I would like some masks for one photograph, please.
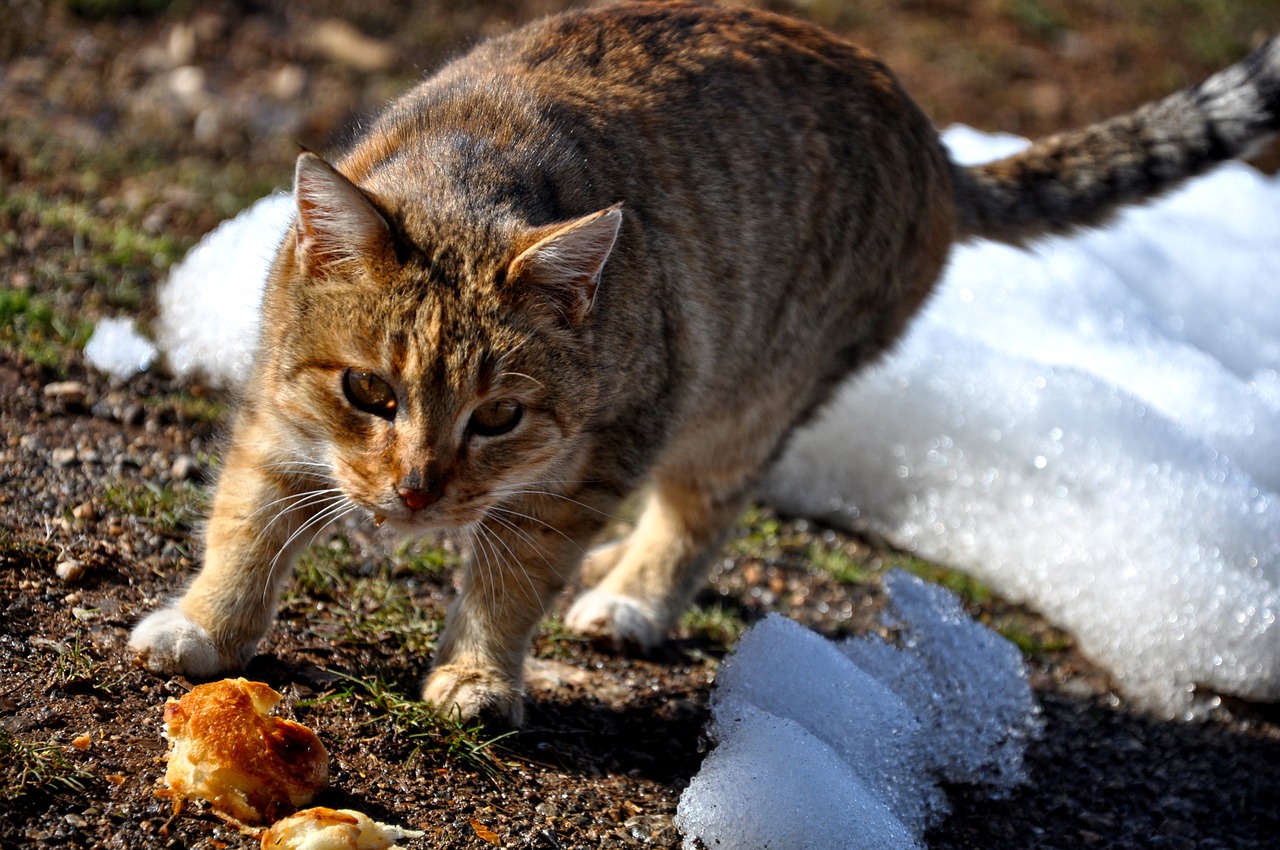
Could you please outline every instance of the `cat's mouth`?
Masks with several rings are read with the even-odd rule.
[[[446,506],[436,504],[424,509],[410,511],[368,507],[374,526],[380,528],[386,527],[399,533],[420,533],[434,531],[449,531],[468,526],[483,518],[485,512],[483,506],[478,505],[468,506],[453,504]]]

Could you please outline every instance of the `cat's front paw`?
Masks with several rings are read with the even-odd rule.
[[[618,650],[628,646],[635,646],[647,651],[661,643],[665,636],[666,626],[657,611],[645,601],[597,589],[588,589],[577,598],[565,616],[565,624],[571,630],[593,639],[610,641]]]
[[[134,652],[139,663],[151,672],[163,675],[183,674],[197,678],[210,678],[242,668],[252,654],[255,644],[246,645],[236,652],[225,651],[207,630],[191,620],[175,605],[153,612],[138,623],[130,636],[129,647]]]
[[[454,664],[446,664],[431,671],[422,691],[423,700],[445,715],[465,723],[474,720],[516,728],[521,725],[523,718],[523,694],[519,683],[495,670],[485,670]]]

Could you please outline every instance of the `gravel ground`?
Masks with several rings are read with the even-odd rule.
[[[221,392],[154,373],[118,383],[88,370],[80,352],[93,320],[107,314],[153,318],[155,285],[202,233],[288,178],[297,145],[330,151],[354,122],[463,45],[559,6],[556,2],[160,2],[156,0],[0,1],[0,847],[250,847],[256,844],[197,805],[178,815],[154,793],[163,770],[160,718],[164,700],[191,687],[184,679],[160,680],[133,666],[124,648],[128,627],[195,568],[196,533],[231,399]],[[553,616],[540,631],[531,670],[526,729],[502,740],[425,717],[408,699],[427,662],[451,592],[454,549],[447,539],[406,546],[363,524],[340,529],[301,565],[278,622],[248,673],[285,694],[284,713],[313,727],[331,751],[332,782],[320,800],[425,832],[411,847],[676,847],[681,841],[670,823],[679,795],[702,761],[707,698],[717,665],[743,626],[780,610],[829,635],[860,633],[876,627],[884,568],[901,564],[961,590],[973,614],[1023,645],[1045,716],[1045,736],[1028,750],[1026,784],[996,801],[973,789],[951,789],[955,812],[926,836],[931,848],[1280,848],[1280,727],[1275,707],[1226,702],[1204,723],[1168,722],[1135,712],[1061,631],[962,577],[822,528],[758,509],[746,520],[677,640],[647,658],[606,653],[563,632]],[[844,31],[884,55],[936,118],[1033,135],[1105,115],[1188,82],[1241,54],[1261,32],[1280,30],[1280,4],[1149,0],[1120,7],[1103,2],[868,2],[860,5],[820,2],[773,5]]]

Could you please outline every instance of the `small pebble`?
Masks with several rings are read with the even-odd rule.
[[[58,563],[55,567],[55,571],[59,578],[65,581],[74,583],[80,580],[84,576],[86,569],[84,563],[76,559],[68,558]]]
[[[197,475],[199,471],[199,464],[197,460],[194,456],[187,454],[182,454],[175,459],[170,469],[170,473],[173,479],[180,481],[184,481],[189,480]]]
[[[88,390],[86,385],[78,381],[58,381],[44,385],[43,394],[46,398],[54,400],[70,405],[82,405],[87,398]]]
[[[53,465],[57,467],[66,467],[71,465],[77,461],[77,453],[74,448],[54,448],[50,454],[50,459]]]

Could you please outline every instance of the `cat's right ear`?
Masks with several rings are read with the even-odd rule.
[[[509,271],[510,279],[519,281],[540,296],[540,300],[571,326],[583,321],[593,306],[603,267],[614,247],[622,220],[621,205],[616,205],[572,221],[543,228],[531,234],[532,243],[512,261]]]
[[[296,257],[302,268],[312,275],[336,274],[354,263],[362,263],[380,255],[390,239],[390,228],[384,217],[358,187],[319,156],[305,150],[296,160],[294,193],[297,205]]]

